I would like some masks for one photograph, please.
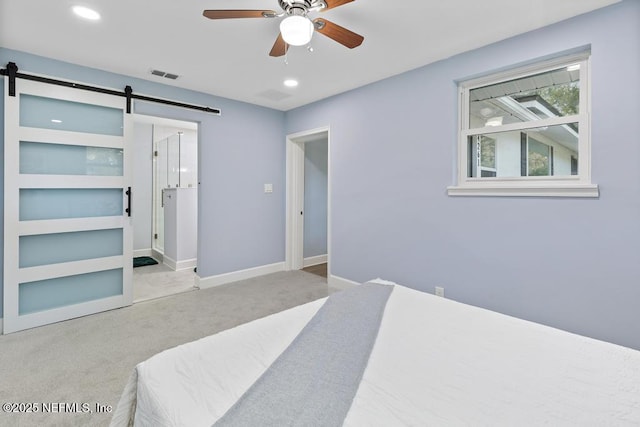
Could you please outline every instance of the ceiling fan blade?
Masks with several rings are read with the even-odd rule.
[[[324,19],[318,18],[314,20],[316,31],[351,49],[352,49],[362,44],[364,37],[338,25]]]
[[[270,56],[274,57],[278,57],[282,56],[286,54],[289,46],[284,40],[281,33],[280,33],[273,46],[269,54]]]
[[[204,10],[202,15],[210,19],[221,19],[244,18],[262,18],[270,16],[275,16],[277,12],[270,10]]]
[[[354,1],[356,0],[324,0],[327,5],[327,7],[321,10],[325,11]]]

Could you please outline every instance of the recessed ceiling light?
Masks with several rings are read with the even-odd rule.
[[[51,119],[51,122],[59,124],[60,123],[62,123],[62,120],[56,119]]]
[[[299,82],[297,80],[293,79],[288,79],[283,82],[285,86],[290,87],[294,87],[298,86]]]
[[[96,11],[87,7],[83,6],[75,5],[77,6],[73,6],[72,11],[78,16],[85,19],[94,21],[100,19],[100,14]]]

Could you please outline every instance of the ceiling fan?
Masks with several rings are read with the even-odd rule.
[[[278,18],[285,17],[280,24],[280,33],[268,55],[277,57],[285,55],[290,45],[297,46],[302,46],[309,43],[315,30],[316,31],[351,49],[360,45],[363,41],[364,37],[323,18],[312,19],[307,15],[311,12],[324,11],[355,1],[356,0],[278,0],[282,12],[278,13],[272,10],[204,10],[203,15],[210,19],[259,18]]]

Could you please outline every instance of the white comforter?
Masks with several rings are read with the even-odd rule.
[[[444,299],[396,285],[389,299],[379,333],[361,383],[345,421],[344,426],[453,426],[457,425],[490,426],[541,425],[564,426],[640,426],[640,352]],[[138,365],[128,384],[112,421],[112,425],[161,426],[210,426],[225,413],[291,342],[324,302],[318,300],[161,353]]]

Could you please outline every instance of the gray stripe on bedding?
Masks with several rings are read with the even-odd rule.
[[[285,351],[281,354],[267,370],[227,412],[214,426],[341,426],[348,412],[359,385],[376,339],[386,304],[393,287],[374,283],[367,283],[350,289],[331,295]]]

